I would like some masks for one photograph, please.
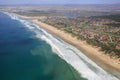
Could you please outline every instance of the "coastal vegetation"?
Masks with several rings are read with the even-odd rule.
[[[25,7],[21,8],[13,9],[8,8],[7,11],[22,15],[27,16],[37,17],[38,20],[42,22],[46,23],[55,27],[68,33],[72,34],[73,37],[77,37],[77,39],[80,39],[85,41],[89,44],[96,47],[99,47],[101,51],[104,51],[104,53],[110,55],[110,56],[114,56],[120,58],[120,14],[119,7],[116,6],[106,7],[99,6],[99,10],[97,7],[93,6],[76,6],[72,5],[74,6],[47,6],[45,7],[37,6],[37,8],[35,7]]]
[[[115,14],[115,19],[113,15],[111,19],[110,16],[112,15],[110,15],[106,17],[100,16],[83,17],[69,18],[51,17],[44,19],[38,19],[43,22],[54,26],[57,27],[57,28],[69,33],[73,35],[74,37],[75,35],[78,39],[85,40],[86,40],[87,43],[93,46],[100,47],[100,50],[104,51],[104,53],[110,55],[110,56],[114,56],[120,58],[120,34],[119,36],[120,32],[120,24],[119,19],[118,20]],[[119,18],[119,15],[117,15],[118,17]]]

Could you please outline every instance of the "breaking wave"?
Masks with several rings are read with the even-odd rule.
[[[45,30],[41,28],[37,25],[33,24],[33,23],[23,19],[19,18],[15,15],[10,13],[4,13],[10,16],[11,18],[12,19],[20,21],[24,26],[35,33],[36,37],[43,40],[51,46],[53,52],[55,52],[55,53],[69,64],[81,74],[81,76],[89,80],[119,80],[119,79],[103,70],[103,69],[94,63],[93,61],[83,54],[83,53],[73,46],[65,42],[59,38],[55,37],[54,37],[50,34],[45,31]]]

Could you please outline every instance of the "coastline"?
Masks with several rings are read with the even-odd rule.
[[[112,58],[112,59],[107,55],[106,55],[101,51],[99,51],[99,49],[92,46],[88,44],[84,41],[79,40],[75,37],[72,37],[71,34],[67,33],[56,28],[52,26],[45,23],[39,22],[41,21],[33,20],[32,22],[38,25],[42,28],[46,30],[47,30],[47,32],[51,33],[51,34],[59,37],[70,44],[74,45],[74,46],[84,53],[85,55],[91,59],[100,66],[107,71],[112,73],[117,76],[118,74],[120,77],[120,67],[119,67],[120,65],[119,62],[120,64],[119,60],[115,59]],[[115,74],[113,73],[114,71],[115,73]]]
[[[88,57],[94,61],[94,62],[107,71],[120,78],[120,66],[119,68],[120,64],[120,61],[116,59],[111,58],[113,59],[111,59],[108,55],[106,55],[101,51],[99,51],[99,49],[92,46],[88,44],[84,41],[79,40],[75,37],[72,37],[71,34],[65,32],[58,29],[53,26],[49,25],[45,23],[43,23],[33,18],[32,23],[33,22],[35,24],[36,24],[47,31],[48,32],[55,36],[58,36],[59,37],[70,44],[71,44],[73,45],[81,51]],[[24,18],[32,18],[32,17],[23,16],[16,14],[18,16]]]

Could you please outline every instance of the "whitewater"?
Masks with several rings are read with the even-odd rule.
[[[49,44],[51,47],[53,52],[57,54],[58,56],[64,60],[69,64],[75,69],[76,69],[77,72],[78,70],[78,74],[79,72],[81,76],[89,80],[119,80],[118,78],[111,74],[107,72],[100,67],[90,59],[86,56],[79,50],[73,46],[65,42],[61,39],[57,37],[55,37],[50,34],[43,29],[39,26],[27,20],[21,18],[12,13],[3,12],[6,14],[12,18],[10,19],[16,20],[21,22],[24,26],[25,27],[29,30],[35,33],[36,36],[34,37],[38,37],[37,38],[42,40]]]

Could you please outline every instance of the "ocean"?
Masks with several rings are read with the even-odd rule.
[[[10,17],[2,13],[0,13],[0,80],[80,80],[79,74],[69,65],[63,60],[59,57],[53,52],[52,51],[50,46],[44,41],[37,38],[34,32],[31,31],[18,21],[16,20],[11,19]],[[83,79],[81,78],[81,80],[85,80]]]
[[[87,57],[81,52],[73,46],[65,42],[59,38],[54,36],[53,36],[45,31],[45,30],[34,24],[29,20],[22,19],[11,13],[0,13],[0,80],[120,80],[113,75],[105,71],[97,65]]]

